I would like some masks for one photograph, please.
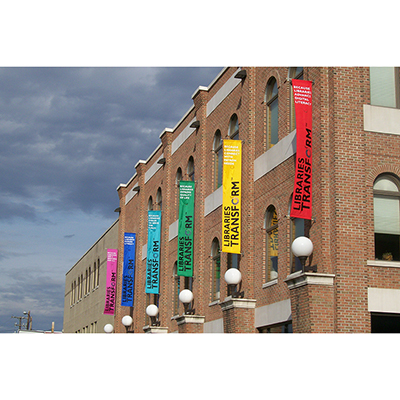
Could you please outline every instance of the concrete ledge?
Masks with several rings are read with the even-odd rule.
[[[226,311],[233,308],[235,308],[254,309],[256,305],[256,300],[251,299],[233,298],[229,296],[222,302],[220,304],[222,311]]]
[[[144,332],[147,333],[168,333],[168,329],[169,328],[165,327],[154,326],[147,325],[143,327]]]
[[[367,260],[367,265],[370,266],[381,267],[400,268],[400,262],[396,261],[392,261],[376,260]]]
[[[178,325],[178,326],[186,323],[186,324],[190,323],[197,324],[203,324],[205,321],[205,316],[195,315],[182,315],[175,319]]]
[[[333,286],[335,274],[308,273],[304,273],[300,271],[290,275],[284,280],[287,284],[289,289],[293,289],[301,286],[308,285],[314,285]]]

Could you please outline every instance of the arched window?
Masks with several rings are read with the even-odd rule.
[[[269,206],[265,215],[266,242],[266,278],[265,276],[267,282],[278,278],[278,222],[277,214],[276,210],[274,206]]]
[[[239,138],[239,127],[238,118],[236,114],[233,114],[230,120],[229,127],[229,135],[230,139],[238,140]]]
[[[212,301],[214,301],[219,300],[220,296],[220,249],[219,242],[217,238],[214,238],[211,249],[212,267]]]
[[[175,261],[173,269],[173,281],[174,279],[173,286],[173,314],[178,316],[179,312],[179,303],[180,283],[180,276],[177,275],[177,262]]]
[[[159,208],[157,209],[162,211],[162,193],[161,188],[158,188],[156,196],[156,203],[158,207]]]
[[[217,130],[214,136],[213,148],[214,154],[214,177],[215,185],[214,189],[215,189],[219,188],[222,184],[223,157],[223,143],[220,130]]]
[[[175,181],[175,184],[178,185],[179,185],[179,183],[182,179],[182,169],[179,167],[177,170]]]
[[[300,236],[308,236],[309,225],[306,220],[299,218],[290,218],[290,246],[294,239]],[[302,270],[302,266],[300,260],[294,256],[290,249],[290,271],[291,273]],[[288,211],[288,215],[290,215],[292,200],[293,195],[291,195],[289,203]]]
[[[295,111],[294,106],[294,101],[293,90],[291,86],[290,89],[290,131],[293,131],[296,127]],[[289,79],[298,79],[302,80],[303,78],[304,73],[303,71],[303,67],[292,67],[290,68],[289,69]]]
[[[179,186],[180,182],[182,179],[182,171],[180,167],[177,169],[175,181],[176,187],[176,217],[179,218]]]
[[[265,100],[267,108],[267,122],[266,126],[267,130],[267,148],[269,149],[278,142],[278,91],[277,82],[275,78],[271,77],[267,84],[265,96]]]
[[[192,156],[191,155],[188,161],[187,168],[188,179],[194,182],[195,178],[195,173],[194,160]]]
[[[400,261],[400,181],[392,175],[385,174],[378,177],[375,182],[373,187],[374,201],[374,221],[375,243],[375,258],[379,260],[393,261]]]
[[[148,210],[153,210],[153,201],[152,196],[150,196],[148,202]]]

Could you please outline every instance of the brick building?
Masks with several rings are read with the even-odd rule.
[[[114,321],[115,332],[263,332],[371,332],[400,331],[400,83],[399,68],[337,67],[312,67],[298,68],[276,67],[224,68],[209,87],[199,87],[192,96],[193,105],[173,129],[165,129],[160,136],[161,142],[147,160],[137,162],[134,177],[117,189],[120,200],[117,305]],[[313,103],[313,207],[311,220],[292,219],[289,215],[295,172],[296,137],[293,93],[291,83],[292,78],[312,81]],[[224,139],[242,140],[241,253],[237,254],[222,252],[222,143]],[[193,278],[177,276],[179,183],[182,180],[195,182]],[[148,210],[161,210],[160,294],[145,294]],[[126,231],[136,233],[136,253],[134,307],[120,306],[123,253],[123,236]],[[297,236],[308,236],[312,241],[315,249],[303,268],[291,251],[291,243]],[[231,296],[224,278],[225,271],[231,267],[240,269],[242,297]],[[185,314],[177,294],[188,287],[194,294],[191,314]],[[154,325],[145,312],[150,303],[159,307],[158,324]],[[127,328],[120,323],[124,315],[130,315],[134,322]]]

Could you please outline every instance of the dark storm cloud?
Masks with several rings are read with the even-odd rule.
[[[118,197],[115,190],[119,183],[124,183],[135,173],[134,166],[139,159],[146,159],[159,143],[159,136],[165,127],[173,128],[192,104],[191,96],[198,86],[208,86],[221,69],[190,68],[0,68],[0,180],[1,194],[0,221],[17,217],[32,221],[38,219],[35,202],[45,194],[47,199],[41,202],[53,210],[82,210],[86,212],[96,212],[109,217],[118,203]]]

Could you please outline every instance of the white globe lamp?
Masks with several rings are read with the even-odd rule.
[[[107,333],[112,333],[114,328],[113,329],[113,325],[111,324],[106,324],[103,329],[104,329],[104,332]]]
[[[291,248],[294,255],[299,258],[303,267],[304,272],[304,268],[307,257],[308,257],[312,254],[313,250],[313,245],[312,241],[308,238],[304,236],[300,236],[295,239],[292,244]]]
[[[188,289],[183,289],[179,294],[179,299],[182,303],[186,304],[191,302],[192,301],[194,297],[192,292]]]
[[[122,319],[122,324],[126,327],[128,327],[132,325],[133,320],[131,316],[127,315],[125,315]]]

